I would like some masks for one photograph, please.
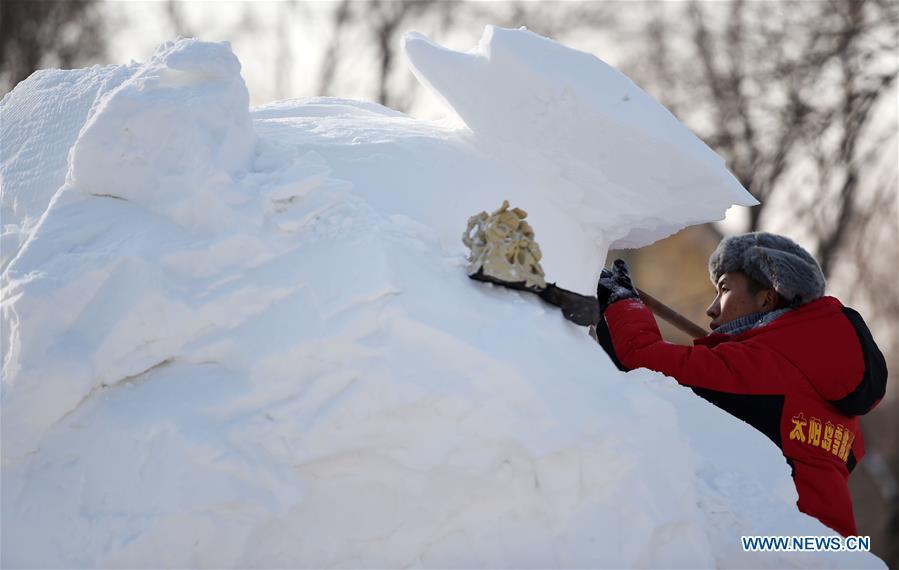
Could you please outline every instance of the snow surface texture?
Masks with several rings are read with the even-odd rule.
[[[589,236],[613,247],[642,247],[695,223],[719,219],[731,204],[750,206],[758,203],[725,168],[725,162],[664,108],[626,77],[594,56],[567,47],[527,31],[488,27],[476,51],[463,54],[443,48],[412,32],[405,37],[405,49],[418,79],[440,95],[478,138],[495,143],[519,170],[529,170],[543,185],[541,196],[553,199],[558,207],[581,224]]]
[[[8,567],[357,567],[754,566],[883,567],[876,557],[860,554],[750,554],[740,550],[741,534],[820,535],[832,532],[795,509],[796,494],[782,455],[765,437],[662,376],[643,370],[621,375],[586,333],[535,297],[468,280],[460,237],[469,214],[499,206],[503,197],[528,210],[546,255],[548,274],[566,285],[604,256],[608,220],[614,234],[649,242],[679,225],[719,217],[730,203],[744,201],[729,184],[719,160],[694,161],[698,179],[726,181],[697,195],[616,175],[616,187],[578,187],[567,171],[603,171],[585,152],[557,164],[558,152],[581,142],[630,158],[650,135],[634,135],[633,143],[553,131],[546,93],[574,93],[521,69],[548,59],[582,77],[606,69],[600,62],[526,32],[488,29],[477,60],[518,85],[489,85],[516,95],[521,135],[536,147],[499,148],[502,126],[463,116],[471,129],[422,122],[370,103],[331,99],[292,100],[249,110],[239,63],[226,44],[183,40],[165,45],[144,65],[34,74],[3,100],[4,251],[9,260],[2,275],[2,565]],[[460,93],[451,76],[473,90],[484,90],[441,59],[449,54],[417,37],[406,43],[420,73],[450,102]],[[661,153],[697,142],[628,82],[632,103],[646,108],[645,132],[663,131]],[[569,112],[620,118],[615,106],[569,95]],[[614,193],[633,195],[667,210],[642,209]],[[618,88],[623,76],[604,70],[610,81],[598,87]],[[478,105],[504,106],[502,97]]]
[[[77,138],[81,128],[103,94],[115,88],[136,69],[134,65],[66,71],[54,70],[39,70],[16,89],[5,96],[0,104],[0,184],[2,188],[2,233],[0,237],[0,271],[5,267],[30,234],[52,197],[64,182],[68,165],[67,154]]]

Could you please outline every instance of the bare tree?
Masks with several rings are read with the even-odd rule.
[[[183,3],[181,0],[168,0],[165,4],[165,10],[167,18],[176,36],[185,38],[194,37],[197,35],[191,26],[187,23],[187,20],[182,11]]]
[[[29,0],[3,0],[0,5],[0,88],[4,94],[37,69],[50,67],[69,68],[93,62],[104,54],[106,48],[103,21],[94,0],[43,1]]]
[[[350,0],[341,0],[333,15],[331,39],[326,49],[320,68],[320,74],[317,93],[321,95],[330,95],[341,51],[341,43],[345,27],[350,19]]]
[[[466,5],[457,2],[433,0],[372,0],[368,2],[353,2],[342,0],[332,14],[332,38],[325,52],[320,69],[318,92],[323,95],[331,92],[339,70],[339,64],[346,55],[342,52],[348,35],[355,34],[364,41],[354,43],[354,50],[363,53],[372,53],[375,59],[374,99],[384,105],[402,110],[408,107],[411,100],[390,87],[395,73],[401,34],[425,20],[437,21],[439,29],[446,29],[451,23],[455,10]]]
[[[795,207],[777,212],[813,239],[825,275],[830,276],[841,249],[851,240],[850,221],[872,209],[870,191],[861,181],[881,155],[865,148],[865,142],[878,135],[872,114],[880,102],[894,95],[898,70],[896,26],[899,19],[899,5],[881,0],[831,0],[824,2],[755,3],[739,0],[711,5],[694,0],[687,5],[683,20],[689,25],[686,40],[675,46],[669,20],[659,17],[651,18],[644,32],[654,53],[640,52],[654,63],[643,68],[644,83],[652,86],[657,76],[665,87],[660,97],[685,117],[708,109],[703,120],[691,124],[710,145],[724,156],[738,180],[762,202],[750,210],[746,231],[761,230],[772,204]],[[789,190],[805,172],[804,193]],[[895,138],[895,126],[888,126],[885,138]]]
[[[292,45],[292,29],[301,5],[295,0],[285,0],[279,5],[280,11],[278,17],[276,38],[277,46],[274,70],[275,95],[279,100],[287,97],[293,82],[293,71],[294,59]]]
[[[339,65],[347,57],[343,50],[349,36],[355,34],[354,51],[362,53],[372,53],[375,60],[374,99],[383,104],[399,110],[407,110],[413,102],[417,87],[397,64],[401,35],[409,29],[421,28],[431,33],[439,35],[462,23],[482,24],[486,22],[515,27],[524,26],[544,35],[559,38],[576,31],[608,29],[614,25],[614,9],[597,2],[566,2],[563,9],[556,3],[545,4],[528,2],[490,3],[432,0],[373,0],[369,2],[354,2],[342,0],[332,12],[332,35],[320,68],[318,94],[330,94],[339,75]],[[399,74],[407,78],[405,82],[400,79]]]

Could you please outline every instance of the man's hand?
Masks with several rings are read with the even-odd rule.
[[[631,280],[628,265],[621,259],[616,259],[611,270],[603,268],[597,287],[597,296],[600,314],[603,314],[608,307],[613,303],[622,299],[635,298],[639,299],[639,296]]]

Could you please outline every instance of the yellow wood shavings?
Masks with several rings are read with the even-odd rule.
[[[524,220],[527,216],[527,212],[519,208],[510,209],[508,200],[504,200],[502,206],[491,214],[481,212],[469,218],[467,228],[462,238],[463,243],[470,249],[468,272],[472,275],[482,268],[484,274],[508,282],[524,282],[528,286],[546,287],[543,271],[539,263],[542,255],[530,225]]]

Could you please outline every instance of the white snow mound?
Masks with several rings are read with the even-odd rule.
[[[99,110],[84,127],[73,149],[68,182],[87,193],[124,199],[140,204],[187,228],[220,229],[223,225],[244,224],[243,216],[232,211],[233,204],[246,201],[246,197],[228,191],[234,175],[246,171],[252,159],[256,143],[248,112],[249,96],[240,72],[241,65],[226,43],[204,43],[193,39],[161,45],[152,60],[103,100]]]
[[[0,183],[2,202],[2,240],[0,244],[0,272],[12,260],[37,224],[53,196],[64,183],[68,165],[67,156],[82,127],[104,95],[127,79],[138,66],[134,65],[74,70],[42,70],[35,73],[0,101]]]
[[[758,203],[727,170],[723,160],[664,108],[624,75],[592,55],[580,52],[525,30],[512,30],[488,26],[476,50],[464,54],[440,47],[416,32],[405,35],[404,48],[417,77],[452,108],[477,137],[513,156],[515,168],[531,169],[546,182],[546,194],[555,197],[568,215],[588,228],[603,244],[624,248],[645,246],[690,225],[704,221],[722,219],[726,209],[733,204],[751,206]]]
[[[499,206],[503,197],[530,211],[551,279],[586,281],[605,252],[597,236],[612,211],[631,212],[609,232],[652,232],[721,214],[669,185],[598,185],[580,198],[587,205],[610,200],[597,219],[558,199],[558,190],[576,191],[571,172],[600,172],[604,163],[581,152],[565,163],[546,146],[497,148],[491,127],[470,131],[417,120],[370,103],[323,98],[292,100],[250,109],[238,62],[226,44],[181,40],[166,45],[142,65],[35,74],[3,99],[3,115],[15,117],[24,136],[3,142],[3,202],[17,249],[2,273],[2,565],[6,567],[501,567],[750,566],[883,567],[873,555],[845,553],[743,553],[740,535],[824,535],[832,531],[795,509],[796,492],[781,454],[765,437],[658,374],[642,370],[622,375],[587,335],[537,298],[468,280],[460,237],[468,215]],[[493,38],[506,37],[509,68],[529,58],[530,33],[493,30]],[[417,61],[448,101],[461,92],[446,70],[423,54]],[[594,60],[560,47],[546,52],[561,67],[581,67],[581,75],[597,74]],[[638,136],[621,122],[619,134],[663,139],[677,129],[647,117]],[[724,184],[705,189],[720,208],[740,199]],[[619,116],[598,99],[568,111]],[[672,218],[636,206],[642,199],[671,205]],[[540,127],[569,146],[588,139],[554,133],[548,120]],[[49,188],[34,160],[47,164],[60,187]],[[51,115],[64,128],[41,130]],[[515,35],[526,38],[516,57]]]

